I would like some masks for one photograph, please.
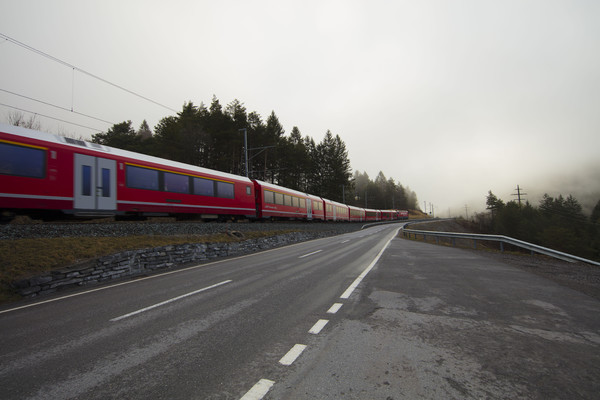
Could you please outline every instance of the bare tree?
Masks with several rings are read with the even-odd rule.
[[[8,116],[8,121],[10,125],[18,126],[30,129],[37,130],[41,130],[41,125],[36,115],[31,115],[28,119],[21,111],[11,111]]]

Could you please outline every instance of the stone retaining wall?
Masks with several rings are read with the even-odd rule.
[[[53,293],[63,289],[77,286],[90,285],[118,279],[146,274],[155,271],[177,267],[196,262],[201,262],[221,257],[246,254],[262,250],[308,240],[328,235],[312,232],[295,232],[266,238],[247,240],[229,243],[202,243],[174,245],[131,251],[127,251],[100,258],[57,270],[32,278],[16,281],[12,285],[22,296],[31,297]]]

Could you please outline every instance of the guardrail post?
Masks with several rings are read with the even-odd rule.
[[[503,254],[504,251],[504,242],[502,241],[500,241],[500,249]]]
[[[473,241],[473,248],[476,249],[477,249],[477,241],[475,238]]]
[[[456,247],[456,240],[453,236],[452,238],[452,243],[453,247]]]

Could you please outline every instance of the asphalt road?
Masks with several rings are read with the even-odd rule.
[[[598,399],[600,395],[600,301],[592,297],[478,252],[400,239],[394,239],[373,270],[336,316],[325,336],[313,342],[313,348],[300,358],[292,372],[280,378],[265,398],[274,399],[558,399]]]
[[[256,382],[282,367],[278,361],[295,344],[306,340],[307,332],[372,261],[401,224],[393,224],[214,263],[132,282],[7,312],[0,313],[0,385],[3,399],[130,398],[146,399],[241,398]]]
[[[594,398],[600,390],[600,302],[571,289],[473,252],[392,238],[400,224],[393,224],[213,263],[109,287],[15,310],[0,309],[0,389],[2,399],[240,399],[312,399],[335,398],[359,399],[566,398]],[[360,283],[355,280],[370,270]]]

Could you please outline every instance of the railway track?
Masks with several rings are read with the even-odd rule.
[[[232,222],[177,222],[172,219],[163,220],[137,221],[117,221],[106,220],[79,222],[70,221],[50,222],[24,221],[20,223],[5,224],[0,226],[0,240],[69,237],[113,237],[155,235],[204,235],[221,233],[231,231],[249,232],[254,231],[279,231],[283,230],[300,231],[310,231],[329,232],[331,235],[360,230],[364,223],[302,222],[258,222],[254,223]]]

